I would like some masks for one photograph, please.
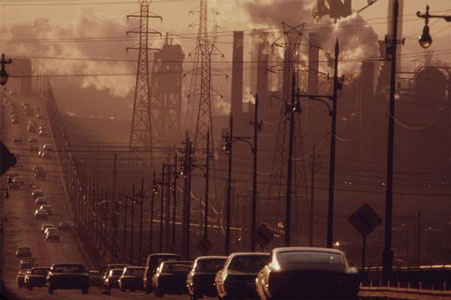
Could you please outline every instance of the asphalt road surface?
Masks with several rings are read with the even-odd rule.
[[[91,268],[89,261],[82,256],[82,252],[76,238],[72,232],[60,232],[60,242],[47,242],[44,236],[40,231],[40,225],[45,222],[53,223],[56,227],[60,221],[70,221],[70,204],[65,195],[55,152],[50,153],[51,157],[44,159],[38,156],[37,152],[30,152],[28,138],[32,136],[38,140],[39,148],[46,143],[53,144],[51,136],[41,137],[27,131],[27,124],[30,119],[34,120],[38,126],[44,126],[48,131],[49,127],[45,114],[45,119],[39,120],[34,116],[26,116],[22,108],[22,102],[30,103],[35,111],[45,112],[44,107],[40,107],[36,101],[30,98],[26,99],[13,95],[8,101],[16,103],[19,123],[11,124],[11,112],[9,106],[4,104],[3,141],[12,152],[19,155],[17,166],[9,170],[1,179],[1,188],[6,187],[6,180],[8,176],[13,174],[25,177],[25,184],[18,190],[10,190],[10,197],[4,200],[4,213],[7,217],[7,222],[4,223],[4,267],[2,276],[6,289],[17,299],[116,299],[157,299],[152,295],[146,295],[141,291],[123,293],[114,288],[111,295],[103,295],[101,290],[97,288],[90,288],[88,295],[84,295],[78,290],[56,290],[54,295],[49,295],[46,288],[35,288],[31,291],[23,287],[19,289],[16,279],[20,260],[15,257],[15,251],[20,246],[31,246],[33,257],[38,260],[39,266],[49,266],[54,263],[82,263]],[[52,205],[54,212],[47,221],[38,220],[34,219],[34,212],[37,207],[31,198],[32,184],[43,190],[48,203]],[[43,166],[47,173],[47,181],[35,181],[32,170],[35,165]],[[164,299],[189,299],[188,295],[180,296],[165,296]],[[13,137],[22,137],[22,144],[13,144]]]

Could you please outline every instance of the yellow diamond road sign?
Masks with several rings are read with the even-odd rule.
[[[363,237],[365,237],[369,234],[382,223],[382,220],[377,214],[369,205],[365,203],[356,211],[348,217],[348,221],[356,228]]]

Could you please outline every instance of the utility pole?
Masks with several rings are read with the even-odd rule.
[[[126,255],[126,245],[127,227],[127,219],[128,201],[128,195],[125,195],[124,215],[124,220],[123,237],[123,251],[125,257]]]
[[[166,197],[165,228],[166,226],[165,233],[165,252],[166,250],[167,252],[170,247],[170,220],[171,188],[171,182],[172,166],[168,163],[167,167],[165,188],[166,188],[166,194],[165,192]]]
[[[130,264],[133,265],[134,247],[134,206],[136,201],[135,196],[136,198],[135,189],[135,184],[133,184],[132,188],[131,215],[131,232],[130,251]]]
[[[114,207],[113,208],[114,212],[112,221],[113,221],[112,242],[112,259],[113,261],[118,258],[117,257],[117,245],[118,225],[117,218],[119,217],[118,212],[118,205],[116,197],[116,187],[117,165],[117,154],[114,154],[113,173],[112,195],[112,199]]]
[[[232,186],[232,168],[233,146],[232,140],[233,134],[233,117],[231,113],[230,118],[229,131],[227,134],[226,139],[229,145],[228,153],[229,157],[228,164],[228,173],[227,190],[226,213],[226,221],[225,244],[225,255],[230,255],[230,238],[231,216],[231,204],[232,190],[231,192]]]
[[[142,243],[143,239],[143,215],[144,195],[144,177],[142,177],[141,182],[140,204],[140,217],[139,240],[139,261],[138,261],[141,266],[142,263],[142,255],[143,247]]]
[[[289,108],[289,116],[290,120],[289,135],[288,155],[287,178],[286,201],[285,214],[285,234],[284,243],[285,247],[290,246],[291,222],[291,194],[292,182],[293,152],[294,128],[295,124],[294,107],[295,103],[296,75],[297,74],[293,73],[292,82],[292,90],[291,105]]]
[[[335,148],[336,142],[336,127],[337,107],[338,91],[341,87],[338,76],[338,63],[339,49],[338,38],[335,45],[334,75],[333,94],[332,102],[331,119],[331,129],[330,152],[329,182],[329,197],[328,202],[327,225],[327,247],[332,249],[333,245],[333,229],[334,207],[334,201],[335,169],[335,158],[336,152]]]
[[[172,225],[172,248],[175,249],[176,239],[176,218],[177,198],[177,189],[178,169],[178,161],[177,154],[175,154],[174,161],[174,180],[173,185],[174,183],[173,200],[173,206]]]
[[[208,241],[208,219],[209,199],[209,171],[210,151],[210,132],[208,128],[207,133],[207,138],[206,161],[205,166],[206,170],[205,175],[205,206],[204,225],[204,239]]]
[[[256,232],[257,204],[257,173],[258,151],[258,133],[261,129],[262,123],[258,118],[259,102],[259,98],[257,93],[255,98],[254,117],[254,122],[250,122],[254,127],[254,140],[252,148],[253,158],[253,181],[252,200],[251,223],[251,251],[254,252],[256,251],[256,241],[255,236]]]
[[[316,152],[316,145],[314,145],[313,148],[313,152],[311,156],[311,199],[310,203],[309,224],[309,247],[313,247],[314,235],[314,202],[315,196],[314,198],[315,186],[315,174],[319,169],[317,159],[319,156]]]
[[[186,137],[184,155],[184,159],[183,174],[185,179],[184,186],[184,192],[182,222],[182,229],[183,240],[182,247],[182,252],[185,259],[189,259],[190,249],[190,211],[191,189],[191,180],[192,158],[192,144],[187,134]]]
[[[155,170],[153,173],[152,188],[152,192],[150,200],[150,220],[149,239],[149,253],[152,253],[153,249],[153,234],[154,214],[154,209],[155,195],[156,195],[158,191]]]
[[[303,97],[324,103],[328,108],[331,119],[331,130],[330,153],[329,180],[329,185],[327,219],[327,248],[333,248],[333,230],[334,208],[334,199],[335,155],[336,126],[338,93],[342,88],[344,76],[340,79],[338,76],[339,43],[337,38],[334,51],[335,57],[334,61],[333,94],[331,95],[324,95],[298,94],[298,97]],[[332,108],[328,102],[327,103],[324,99],[332,101]]]
[[[160,213],[159,242],[159,251],[163,253],[163,221],[164,213],[163,215],[164,209],[165,187],[165,172],[166,167],[165,163],[163,163],[162,170],[161,188],[160,205]]]
[[[393,21],[392,36],[390,42],[391,58],[390,98],[389,102],[388,129],[388,139],[387,160],[386,193],[385,222],[385,235],[383,255],[383,277],[384,281],[390,280],[392,269],[394,252],[392,248],[392,211],[393,201],[392,197],[393,189],[393,164],[394,142],[394,129],[395,107],[396,75],[397,52],[398,36],[398,21],[399,5],[398,0],[394,0],[393,13]]]

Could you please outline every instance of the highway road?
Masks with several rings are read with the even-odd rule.
[[[49,295],[46,288],[36,288],[31,291],[25,288],[19,288],[16,279],[20,260],[15,257],[15,252],[18,246],[30,246],[34,257],[38,260],[40,266],[49,266],[54,263],[84,263],[88,268],[92,268],[92,264],[83,255],[75,235],[71,232],[61,232],[60,242],[47,242],[44,236],[40,231],[40,225],[46,221],[36,220],[33,215],[36,207],[31,197],[32,188],[33,184],[44,191],[48,203],[54,207],[54,212],[47,221],[55,225],[62,221],[70,221],[70,204],[64,193],[63,186],[55,153],[51,153],[51,157],[44,159],[38,156],[36,152],[30,152],[28,138],[31,136],[37,139],[40,149],[45,142],[53,144],[52,137],[43,137],[27,132],[27,126],[28,120],[33,119],[38,125],[49,129],[47,119],[39,120],[34,116],[26,116],[22,108],[22,102],[30,103],[34,110],[44,112],[44,107],[40,107],[36,101],[30,98],[26,99],[12,95],[7,101],[16,103],[19,123],[11,124],[11,111],[8,105],[4,104],[4,116],[3,141],[11,151],[19,156],[17,166],[9,170],[2,178],[2,188],[6,187],[6,180],[9,175],[17,175],[25,177],[25,184],[18,190],[10,190],[9,198],[4,200],[4,215],[8,218],[4,225],[4,268],[2,276],[6,289],[17,299],[128,299],[154,299],[154,295],[146,295],[142,292],[128,292],[124,293],[114,289],[111,295],[103,295],[101,290],[97,288],[91,288],[88,295],[82,295],[81,291],[75,290],[57,290],[54,295]],[[35,181],[32,170],[35,165],[43,166],[47,173],[47,181]],[[188,299],[188,295],[165,297],[165,299]],[[13,137],[22,137],[22,144],[13,143]]]

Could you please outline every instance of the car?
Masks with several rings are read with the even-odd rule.
[[[271,299],[357,299],[357,295],[360,283],[356,268],[350,268],[343,252],[337,249],[325,248],[301,247],[281,247],[272,250],[270,262],[262,268],[255,279],[256,287],[260,299],[264,300]]]
[[[47,285],[49,294],[53,294],[55,290],[60,289],[68,290],[75,289],[80,289],[83,294],[88,294],[89,288],[89,276],[88,272],[86,268],[83,264],[53,264],[50,269],[47,278]]]
[[[29,289],[31,290],[35,287],[45,287],[46,285],[46,280],[48,273],[50,269],[49,267],[34,267],[30,269],[25,273],[24,282],[25,286]]]
[[[44,144],[42,148],[43,150],[48,151],[53,151],[53,146],[50,144]]]
[[[47,204],[46,197],[42,196],[43,197],[38,197],[35,199],[35,203],[37,206],[41,206],[42,205]]]
[[[28,141],[30,144],[37,144],[38,142],[38,140],[36,138],[30,137],[29,136]]]
[[[46,234],[45,239],[46,237],[46,241],[54,241],[58,242],[60,241],[60,237],[56,229],[52,230],[51,231],[48,227]]]
[[[21,186],[23,186],[25,183],[24,178],[21,176],[17,176],[13,178],[12,181],[12,182],[17,184]]]
[[[51,158],[51,155],[47,152],[42,151],[41,155],[39,156],[43,159],[47,159]]]
[[[205,296],[210,297],[216,297],[217,294],[214,282],[216,273],[223,267],[226,260],[227,260],[227,256],[201,256],[195,259],[193,266],[187,277],[187,285],[188,291],[190,295],[190,299],[196,300]]]
[[[48,227],[44,230],[44,234],[47,235],[47,233],[52,232],[58,232],[57,228],[53,227]]]
[[[42,166],[37,165],[33,166],[33,167],[32,171],[35,173],[39,171],[44,171],[44,168]]]
[[[24,284],[25,273],[28,271],[26,270],[19,270],[17,275],[16,276],[16,281],[18,285],[18,288],[20,288],[25,285]]]
[[[19,265],[19,270],[27,270],[32,268],[38,266],[38,264],[35,259],[31,259],[27,260],[21,260],[21,261]]]
[[[111,290],[113,288],[119,288],[119,279],[122,275],[123,271],[123,268],[112,268],[114,269],[110,269],[107,274],[104,281],[104,286],[105,286],[107,290]]]
[[[34,214],[36,220],[37,219],[42,220],[46,220],[48,219],[48,215],[46,211],[45,210],[37,209]]]
[[[142,280],[144,275],[145,267],[141,266],[128,266],[123,269],[123,272],[119,279],[118,278],[119,286],[121,292],[125,292],[128,290],[134,291],[137,290],[143,290],[143,280]]]
[[[19,119],[17,118],[12,118],[11,121],[12,124],[19,124]]]
[[[255,279],[258,273],[269,261],[270,257],[270,253],[244,252],[240,252],[238,253],[232,253],[228,258],[223,268],[219,270],[215,277],[215,283],[218,299],[255,299],[258,297],[255,286]]]
[[[102,278],[99,271],[97,270],[91,270],[87,273],[89,273],[89,283],[90,287],[102,287],[103,284],[102,279]]]
[[[46,174],[48,174],[44,171],[37,171],[35,174],[35,179],[38,180],[45,181],[46,179]]]
[[[146,264],[145,267],[146,267],[143,279],[143,284],[145,293],[148,294],[152,292],[152,279],[154,275],[156,270],[162,261],[176,261],[180,260],[180,255],[173,253],[154,253],[148,255],[146,260]]]
[[[46,232],[46,229],[49,228],[55,228],[55,226],[53,224],[49,223],[42,223],[40,229],[43,234],[47,233]]]
[[[163,297],[164,294],[176,294],[174,295],[188,294],[188,290],[186,284],[186,278],[192,267],[193,263],[192,261],[163,261],[157,269],[153,277],[152,282],[152,286],[155,297]]]
[[[39,136],[46,137],[49,135],[47,131],[45,130],[39,130],[38,133]]]
[[[30,133],[37,133],[37,130],[35,126],[28,125],[27,127],[27,131]]]
[[[22,143],[22,138],[20,137],[13,137],[13,144],[17,144],[21,145]]]
[[[68,231],[72,229],[74,225],[72,224],[74,223],[70,222],[64,221],[66,222],[60,222],[58,225],[58,230],[63,231]]]
[[[32,145],[29,145],[29,151],[32,152],[37,152],[39,150],[38,145],[34,144],[30,144]]]
[[[43,115],[38,113],[37,115],[36,113],[36,118],[42,120],[44,119],[44,116]]]
[[[19,183],[15,182],[10,182],[9,185],[9,189],[13,190],[17,190],[21,188],[21,185]]]
[[[52,206],[47,204],[44,204],[40,206],[40,209],[46,210],[49,216],[53,215],[53,208]]]
[[[32,252],[30,247],[26,246],[21,246],[17,248],[16,253],[16,258],[32,257]]]
[[[44,192],[42,190],[36,189],[38,190],[34,190],[31,194],[31,197],[35,200],[39,197],[44,197]]]

